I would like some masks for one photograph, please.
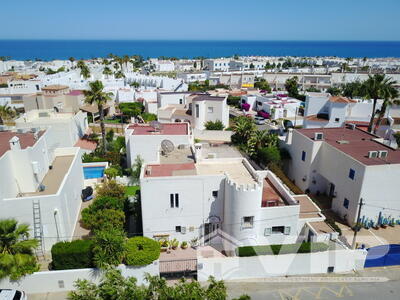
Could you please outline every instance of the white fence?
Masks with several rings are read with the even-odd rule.
[[[86,279],[98,284],[102,276],[101,270],[88,268],[86,269],[78,269],[54,271],[38,272],[24,277],[18,281],[11,281],[7,279],[0,280],[0,289],[5,289],[3,288],[22,290],[29,294],[53,292],[61,292],[74,290],[74,282],[78,279]],[[151,264],[143,267],[132,267],[121,265],[118,267],[124,277],[136,277],[138,285],[145,283],[144,280],[144,275],[148,273],[153,276],[159,276],[159,264],[158,260]]]
[[[277,276],[319,274],[327,273],[329,267],[329,271],[337,273],[346,272],[363,269],[367,252],[364,250],[336,250],[322,252],[303,254],[270,255],[249,257],[202,258],[198,258],[198,281],[206,281],[210,275],[219,280],[239,280],[270,277]]]

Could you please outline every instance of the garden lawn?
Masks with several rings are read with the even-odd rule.
[[[125,192],[125,196],[135,196],[137,191],[140,190],[140,186],[127,186]]]

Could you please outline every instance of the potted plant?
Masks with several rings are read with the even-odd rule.
[[[193,238],[190,242],[192,248],[196,249],[196,248],[198,245],[198,238]]]
[[[181,244],[181,248],[183,249],[187,249],[188,247],[188,243],[185,241],[184,240]]]
[[[177,249],[179,245],[179,241],[176,239],[174,239],[169,242],[170,248],[173,248],[171,249],[175,250]]]
[[[169,244],[167,240],[165,239],[161,239],[160,241],[159,239],[160,247],[161,251],[164,252],[168,250]]]
[[[389,226],[394,227],[395,226],[395,222],[394,219],[390,219],[392,220],[390,221]]]

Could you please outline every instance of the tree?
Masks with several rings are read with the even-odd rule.
[[[330,87],[327,89],[327,93],[331,94],[333,96],[339,96],[341,93],[341,89],[337,87]]]
[[[120,70],[121,71],[117,71],[114,75],[116,79],[118,79],[125,78],[125,77],[124,73]]]
[[[15,117],[16,113],[8,104],[4,104],[6,105],[0,105],[0,125],[4,124],[5,119],[6,120],[9,120]]]
[[[107,179],[114,179],[118,176],[122,175],[120,170],[118,168],[111,166],[104,171],[105,175],[109,178]]]
[[[267,147],[260,149],[258,155],[260,162],[266,165],[275,164],[279,163],[281,161],[281,157],[280,152],[278,147],[274,146],[270,147]]]
[[[118,229],[123,230],[125,222],[125,215],[124,211],[120,210],[112,209],[104,209],[95,211],[85,208],[82,212],[82,222],[85,228],[95,231],[99,230]]]
[[[253,63],[251,63],[249,67],[250,69],[254,69],[255,67]]]
[[[81,71],[80,73],[83,78],[86,79],[90,78],[90,71],[89,69],[83,60],[79,60],[77,64],[77,66]]]
[[[158,259],[160,255],[160,246],[159,242],[149,238],[140,236],[129,238],[126,244],[127,253],[125,259],[126,265],[137,266],[142,266],[147,265]]]
[[[395,82],[389,78],[384,74],[376,74],[372,76],[370,74],[369,78],[365,81],[363,85],[366,97],[373,99],[373,106],[371,114],[370,123],[369,121],[368,131],[371,132],[373,131],[373,124],[375,116],[377,112],[376,110],[377,100],[380,99],[391,99],[394,92],[394,86]]]
[[[97,230],[93,239],[94,244],[93,251],[94,257],[94,261],[95,265],[99,268],[104,269],[110,266],[116,266],[122,263],[122,261],[125,255],[125,235],[123,231],[117,228],[108,228],[104,230]]]
[[[254,124],[252,119],[248,117],[242,116],[236,118],[235,122],[234,129],[235,134],[232,136],[232,140],[234,143],[241,144],[246,144],[248,140],[256,129],[255,124]]]
[[[399,95],[398,91],[397,90],[394,86],[391,85],[387,87],[384,92],[385,96],[381,107],[378,112],[378,117],[375,124],[373,131],[375,134],[379,127],[386,112],[387,107],[392,106],[390,105],[396,104],[396,105],[400,104],[400,100],[396,99]]]
[[[107,66],[105,68],[104,66],[103,72],[102,72],[104,76],[105,74],[107,78],[113,74],[112,70]]]
[[[109,180],[100,185],[96,186],[96,195],[97,197],[95,201],[96,201],[101,197],[111,197],[119,199],[124,197],[125,192],[125,188],[123,185],[119,184],[114,180]]]
[[[73,69],[74,65],[75,59],[74,57],[70,57],[69,60],[71,62],[71,66]]]
[[[207,285],[202,285],[197,281],[182,279],[173,285],[168,285],[165,278],[158,277],[147,274],[145,278],[147,285],[138,285],[136,278],[132,277],[127,278],[123,277],[120,270],[114,269],[110,269],[103,274],[99,284],[97,285],[87,280],[77,280],[74,285],[75,291],[70,292],[68,297],[72,300],[123,300],[127,299],[148,300],[162,300],[166,299],[183,300],[189,299],[192,300],[223,300],[227,299],[227,293],[225,285],[223,281],[218,281],[210,277]],[[242,296],[240,299],[249,299],[249,297]]]
[[[220,120],[216,120],[215,122],[211,121],[207,121],[205,124],[205,129],[208,130],[222,130],[224,129],[224,125],[223,124]]]
[[[138,102],[134,102],[132,103],[121,103],[119,104],[119,108],[123,115],[126,116],[131,117],[135,117],[135,118],[142,114],[142,113],[144,110],[144,106],[142,103]]]
[[[106,92],[103,91],[104,87],[102,82],[98,80],[97,81],[91,82],[89,83],[90,89],[91,90],[85,90],[84,93],[85,98],[85,102],[91,105],[95,104],[98,108],[100,115],[100,123],[102,135],[103,149],[103,153],[107,152],[106,151],[105,127],[104,122],[104,112],[103,108],[107,101],[111,100],[111,97],[112,93]]]
[[[39,270],[33,251],[39,244],[38,240],[29,238],[29,224],[19,224],[15,219],[6,219],[0,221],[0,279],[9,276],[11,280],[17,280],[27,274],[31,274]]]
[[[268,93],[272,90],[268,82],[263,78],[261,80],[254,83],[254,87],[259,89],[262,90],[267,91]]]
[[[365,94],[364,86],[363,83],[357,80],[352,82],[346,83],[341,85],[341,95],[344,95],[342,96],[350,98],[359,97],[363,97]]]
[[[279,142],[279,139],[277,135],[269,133],[268,130],[260,130],[258,131],[254,131],[248,141],[248,151],[250,155],[256,155],[259,151],[261,149],[265,147],[277,147]]]
[[[294,77],[287,79],[285,83],[285,88],[288,93],[289,97],[297,98],[299,96],[298,85],[298,78],[299,77],[295,76]]]

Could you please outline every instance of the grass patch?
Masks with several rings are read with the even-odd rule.
[[[277,177],[281,179],[284,184],[294,193],[298,195],[300,194],[304,194],[304,192],[289,179],[280,167],[274,164],[270,164],[269,168]]]
[[[121,119],[106,119],[105,118],[104,123],[115,124],[121,124]]]
[[[273,245],[251,246],[246,246],[237,248],[236,251],[238,256],[243,257],[255,256],[266,255],[290,254],[297,253],[308,253],[328,251],[329,247],[326,243],[315,243],[305,242],[303,243],[290,244],[280,245]]]
[[[125,190],[125,196],[135,196],[137,192],[138,191],[140,190],[140,186],[127,186]]]

